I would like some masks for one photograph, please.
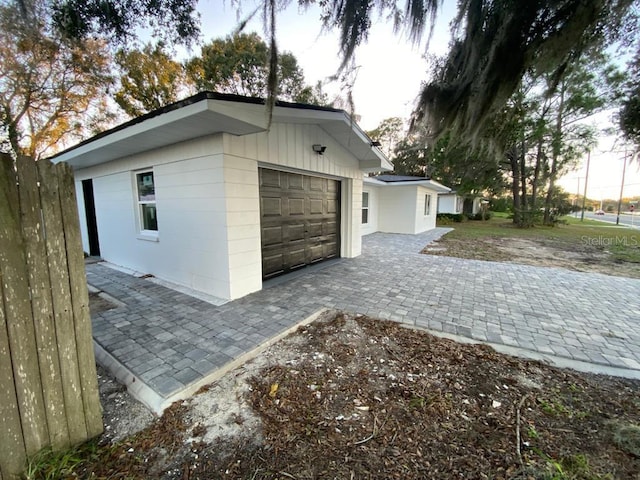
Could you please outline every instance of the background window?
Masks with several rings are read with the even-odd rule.
[[[147,172],[143,172],[136,175],[137,190],[141,228],[140,229],[150,231],[158,231],[156,204],[154,179],[152,170]]]
[[[362,197],[362,224],[368,224],[369,208],[369,193],[367,192],[363,192]]]
[[[425,195],[424,214],[426,216],[430,214],[431,195],[427,194]]]

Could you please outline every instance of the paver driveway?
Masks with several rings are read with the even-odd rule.
[[[95,316],[93,331],[98,350],[118,368],[118,376],[129,384],[135,376],[139,389],[157,396],[155,407],[232,361],[323,308],[333,308],[401,322],[437,331],[568,359],[636,371],[632,375],[640,374],[640,280],[551,268],[423,255],[418,252],[428,243],[446,233],[447,229],[438,229],[421,235],[374,234],[363,237],[363,255],[354,259],[346,259],[322,269],[308,273],[221,306],[217,306],[99,264],[87,265],[88,283],[127,304]]]

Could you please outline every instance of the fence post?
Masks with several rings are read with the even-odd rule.
[[[0,434],[0,480],[19,478],[27,458],[48,445],[56,450],[84,441],[103,432],[88,304],[88,297],[72,171],[67,165],[54,165],[45,159],[37,162],[21,156],[16,164],[9,155],[0,154],[0,366],[0,420],[2,427]]]

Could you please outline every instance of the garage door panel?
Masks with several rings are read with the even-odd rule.
[[[268,227],[262,227],[262,246],[268,246],[281,244],[283,240],[283,230],[282,226],[272,226]]]
[[[324,203],[322,199],[310,199],[309,202],[309,213],[312,215],[322,215],[324,214],[324,210],[323,205]]]
[[[261,168],[260,172],[261,223],[263,267],[263,278],[270,278],[326,259],[339,257],[339,203],[340,189],[338,181],[329,179],[285,172],[279,172]]]
[[[286,230],[286,234],[285,239],[289,241],[304,241],[305,237],[305,232],[306,228],[304,223],[300,223],[298,224],[291,224],[283,226],[283,229]]]
[[[329,241],[323,244],[324,251],[323,252],[323,256],[326,258],[332,258],[336,256],[337,256],[337,243],[335,237],[333,241]]]
[[[324,186],[326,185],[327,179],[325,179],[317,177],[308,177],[309,179],[309,190],[312,191],[323,192],[324,190]]]
[[[288,198],[289,215],[305,215],[305,198]]]
[[[310,245],[308,248],[307,254],[309,263],[314,263],[325,259],[325,252],[323,244],[318,243],[320,244]]]
[[[265,255],[263,250],[263,269],[270,272],[268,276],[273,276],[284,272],[284,257],[282,253],[280,253],[269,255]]]
[[[296,190],[304,190],[304,176],[299,174],[284,174],[287,175],[289,189]]]
[[[328,235],[333,235],[337,234],[338,231],[337,226],[337,222],[327,222],[323,224],[323,235],[327,236]]]
[[[306,231],[309,238],[319,237],[323,236],[323,223],[318,221],[314,221],[316,222],[309,222]]]
[[[281,176],[279,171],[271,170],[264,169],[260,177],[260,186],[281,188]]]
[[[287,257],[286,263],[288,264],[290,269],[292,269],[304,266],[306,263],[306,254],[304,246],[296,250],[292,250],[288,252]]]
[[[261,200],[263,216],[267,217],[272,216],[270,217],[276,216],[280,217],[283,213],[282,208],[282,198],[264,197]]]

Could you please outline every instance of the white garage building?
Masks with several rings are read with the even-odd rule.
[[[74,168],[85,251],[109,262],[198,290],[225,299],[234,299],[261,289],[263,280],[331,258],[359,256],[361,248],[363,173],[392,170],[389,161],[344,111],[300,104],[277,103],[269,126],[263,100],[204,92],[150,113],[94,137],[55,156],[54,162],[66,161]]]

